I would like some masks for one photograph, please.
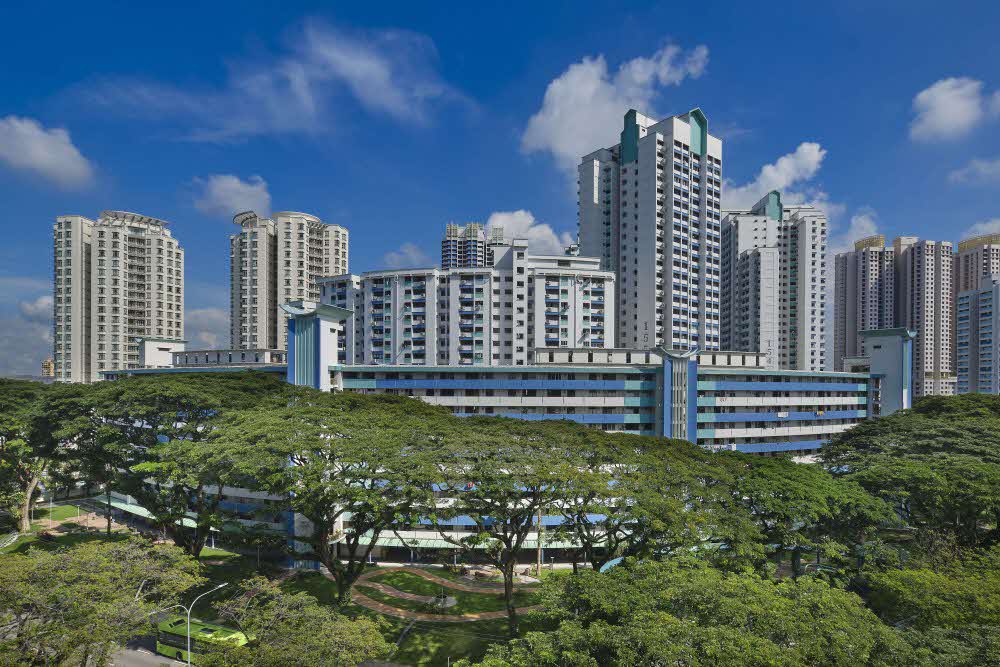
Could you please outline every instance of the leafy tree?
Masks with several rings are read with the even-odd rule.
[[[197,564],[176,547],[150,544],[137,539],[115,542],[89,542],[69,549],[54,551],[31,550],[28,554],[6,555],[0,562],[0,663],[9,658],[19,665],[109,664],[111,654],[131,639],[151,630],[150,618],[153,612],[176,603],[181,594],[202,582],[197,573]]]
[[[437,510],[434,521],[439,525],[459,517],[469,517],[476,530],[462,538],[451,532],[440,531],[441,537],[460,549],[481,555],[500,570],[504,583],[504,595],[510,635],[515,636],[518,631],[517,613],[513,600],[515,570],[520,552],[529,534],[537,530],[536,516],[547,508],[558,507],[570,497],[572,487],[569,482],[579,474],[576,452],[565,426],[496,418],[471,418],[463,422],[462,436],[452,441],[447,457],[440,461],[439,491],[445,500]]]
[[[563,517],[562,532],[579,543],[583,557],[596,570],[617,557],[664,555],[680,548],[702,545],[732,536],[724,526],[737,518],[733,509],[724,509],[718,489],[726,469],[713,465],[709,454],[687,441],[645,438],[629,435],[612,435],[575,426],[572,430],[582,462],[577,472],[571,476],[565,500],[558,508]]]
[[[835,438],[823,452],[823,462],[834,474],[853,480],[891,505],[899,516],[915,533],[914,549],[931,535],[950,534],[959,550],[989,546],[997,542],[1000,511],[1000,398],[994,395],[966,394],[952,397],[926,397],[919,400],[913,409],[861,423]]]
[[[482,665],[573,665],[586,666],[654,664],[771,665],[912,665],[912,651],[894,629],[885,625],[863,605],[861,598],[811,577],[777,582],[747,573],[725,573],[703,561],[678,557],[666,562],[631,561],[604,574],[585,571],[576,576],[554,576],[543,584],[544,617],[557,625],[551,632],[532,632],[505,645],[492,646]]]
[[[251,639],[244,647],[229,647],[203,661],[209,667],[235,666],[272,667],[296,666],[305,667],[332,665],[339,667],[352,667],[363,662],[387,657],[392,647],[383,637],[381,623],[363,617],[351,619],[318,603],[315,598],[305,593],[285,593],[276,582],[260,576],[241,583],[241,594],[216,605],[224,622],[239,629]]]
[[[313,392],[303,394],[292,406],[236,413],[225,421],[224,434],[215,445],[220,453],[234,463],[247,483],[288,498],[290,507],[311,522],[311,536],[296,536],[331,573],[337,585],[339,603],[349,602],[351,587],[364,570],[368,557],[381,535],[417,521],[433,507],[434,462],[439,445],[434,435],[438,423],[452,418],[443,411],[412,399],[351,394],[332,396]]]
[[[38,487],[53,468],[59,466],[69,458],[72,443],[60,435],[62,417],[59,411],[62,397],[78,389],[63,385],[48,386],[38,383],[14,380],[0,379],[0,496],[18,517],[20,532],[30,532],[33,505]]]
[[[107,460],[127,462],[125,469],[109,466],[121,474],[120,486],[152,514],[154,521],[180,546],[195,557],[199,556],[212,530],[220,528],[227,518],[218,510],[222,499],[220,491],[233,472],[232,463],[221,454],[212,442],[218,435],[217,428],[227,411],[267,404],[271,400],[278,401],[293,388],[265,375],[254,373],[226,373],[177,376],[135,377],[117,381],[101,394],[98,407],[103,427],[99,446],[104,448]]]
[[[837,479],[820,467],[795,463],[788,459],[725,453],[717,455],[719,462],[730,471],[732,481],[729,487],[731,505],[746,512],[760,532],[759,541],[771,547],[779,558],[785,553],[791,552],[796,575],[801,572],[801,555],[807,552],[820,552],[834,558],[840,558],[851,552],[857,557],[856,549],[881,526],[890,524],[894,518],[886,505],[852,481]]]
[[[988,551],[974,554],[967,554],[965,558],[940,565],[931,562],[914,564],[904,569],[889,569],[866,573],[862,586],[869,604],[885,621],[900,626],[926,631],[936,628],[958,629],[976,624],[1000,626],[1000,546]]]

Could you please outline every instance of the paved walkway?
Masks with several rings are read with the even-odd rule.
[[[369,579],[390,571],[406,571],[448,588],[474,593],[494,595],[503,591],[502,584],[476,584],[460,582],[437,576],[423,569],[403,566],[398,568],[373,570],[361,575],[356,583],[374,588],[394,597],[423,602],[431,602],[435,597],[417,595],[405,592]],[[443,623],[464,623],[507,618],[507,611],[503,610],[451,615],[416,612],[391,606],[366,596],[355,587],[352,593],[352,602],[381,614],[408,620]],[[540,609],[539,604],[534,606],[517,608],[519,613]],[[322,574],[332,580],[333,576],[323,569]]]

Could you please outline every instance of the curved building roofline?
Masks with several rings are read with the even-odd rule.
[[[138,223],[151,224],[151,225],[164,226],[171,224],[169,221],[159,219],[132,212],[117,210],[105,210],[101,212],[100,217]]]

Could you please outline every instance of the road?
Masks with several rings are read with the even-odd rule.
[[[117,667],[160,667],[166,665],[173,667],[181,667],[187,664],[154,653],[155,640],[151,637],[130,642],[125,649],[113,655],[113,664]]]

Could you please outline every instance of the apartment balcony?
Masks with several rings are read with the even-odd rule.
[[[558,298],[551,298],[547,296],[545,299],[545,303],[548,305],[559,305],[562,301]]]

